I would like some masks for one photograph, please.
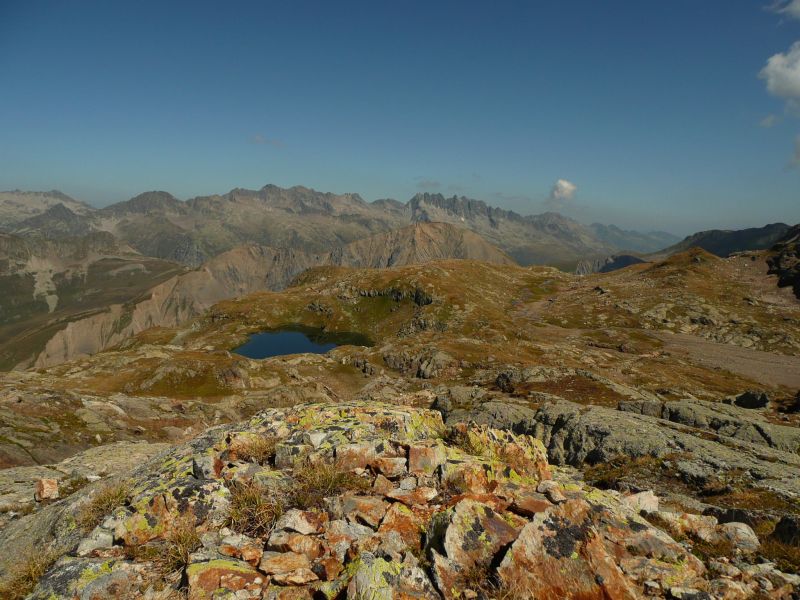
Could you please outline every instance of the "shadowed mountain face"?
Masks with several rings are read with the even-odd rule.
[[[699,232],[687,237],[682,241],[654,254],[659,258],[685,251],[692,247],[698,247],[721,257],[727,257],[736,252],[768,249],[785,235],[790,227],[783,223],[775,223],[759,228],[751,228],[739,230],[711,230]]]
[[[693,248],[700,248],[719,257],[727,257],[739,252],[765,250],[770,248],[780,240],[792,238],[791,232],[797,229],[782,223],[777,223],[758,228],[751,228],[740,230],[711,230],[699,232],[689,236],[680,242],[662,250],[648,254],[614,254],[606,257],[581,261],[576,269],[577,274],[585,274],[601,272],[610,272],[636,263],[661,260]]]
[[[149,327],[175,326],[200,313],[218,301],[258,291],[283,289],[298,275],[309,268],[322,265],[353,266],[378,268],[416,264],[441,259],[474,259],[496,264],[515,264],[511,258],[472,232],[441,223],[423,223],[376,235],[321,253],[251,244],[234,248],[211,259],[195,270],[185,272],[177,264],[121,252],[110,233],[100,233],[80,240],[39,242],[7,236],[9,247],[23,246],[25,251],[13,251],[20,256],[9,270],[5,286],[19,292],[6,298],[8,305],[3,313],[11,330],[0,346],[0,352],[5,352],[0,368],[31,365],[42,367],[99,351]],[[59,258],[59,244],[69,249],[81,245],[91,248],[72,258]],[[100,247],[90,241],[96,238],[106,244]]]
[[[129,200],[98,210],[65,205],[68,210],[48,210],[48,205],[7,224],[6,229],[12,233],[52,237],[68,234],[76,235],[98,230],[111,232],[140,253],[195,266],[223,252],[245,243],[291,248],[314,252],[327,252],[353,241],[420,222],[446,222],[474,232],[505,251],[521,264],[549,264],[572,269],[580,259],[607,255],[619,250],[649,251],[672,243],[675,239],[666,234],[644,234],[596,224],[588,227],[555,213],[527,216],[489,206],[481,201],[435,194],[418,194],[406,204],[385,199],[368,204],[356,194],[323,193],[299,186],[287,189],[268,185],[259,190],[235,189],[224,195],[197,197],[183,202],[164,192],[147,192]]]

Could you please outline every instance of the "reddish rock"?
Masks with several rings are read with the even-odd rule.
[[[343,468],[348,469],[367,468],[378,456],[377,444],[374,442],[365,442],[361,443],[357,443],[342,445],[336,448],[336,457],[337,461]]]
[[[343,515],[349,520],[363,523],[373,528],[377,528],[384,516],[389,505],[383,500],[379,498],[370,496],[361,496],[347,495],[342,500],[342,507]]]
[[[410,445],[408,453],[408,471],[414,473],[422,473],[433,474],[438,466],[445,462],[446,454],[444,447],[440,444],[436,443],[423,443]]]
[[[302,511],[298,509],[290,509],[279,518],[275,526],[275,530],[285,530],[294,531],[301,534],[308,535],[322,532],[324,525],[328,519],[326,513],[319,513],[308,511]]]
[[[519,530],[511,525],[489,506],[467,499],[460,502],[452,508],[434,515],[428,528],[427,547],[434,559],[434,570],[439,590],[463,590],[463,573],[477,567],[482,568],[488,567],[497,552],[516,539]],[[446,597],[457,597],[452,595]]]
[[[321,560],[316,563],[313,568],[316,575],[321,579],[327,581],[331,581],[335,579],[343,569],[343,564],[335,558],[330,557]]]
[[[191,564],[187,569],[187,574],[189,593],[189,600],[210,600],[215,592],[220,589],[227,589],[231,591],[235,591],[254,586],[258,588],[263,580],[263,576],[251,566],[245,562],[232,560],[213,560],[211,561]]]
[[[625,506],[637,512],[654,512],[659,510],[659,499],[652,490],[649,490],[625,496],[621,499],[621,503]]]
[[[306,555],[311,561],[323,555],[323,547],[319,539],[311,536],[285,531],[274,531],[268,540],[267,549],[271,551],[286,552],[292,552]]]
[[[421,544],[421,537],[424,527],[424,523],[422,519],[410,509],[401,504],[392,504],[386,513],[378,529],[379,533],[397,532],[410,549],[419,549]]]
[[[317,575],[309,568],[302,568],[286,573],[277,573],[272,576],[273,581],[281,585],[304,585],[319,579]]]
[[[490,491],[490,485],[484,467],[480,464],[469,462],[457,463],[449,462],[441,466],[441,485],[452,492],[464,494],[468,493],[477,494],[486,493]]]
[[[259,565],[259,570],[270,575],[289,573],[301,569],[310,569],[311,563],[306,555],[293,552],[275,553],[277,552],[266,552],[263,557]]]
[[[384,495],[390,491],[395,487],[393,483],[387,478],[383,474],[378,474],[376,477],[372,488],[376,493]]]
[[[380,457],[372,460],[369,465],[387,477],[399,477],[407,473],[407,459],[403,457],[393,458]]]
[[[417,505],[422,505],[426,504],[432,500],[438,495],[438,491],[434,488],[428,487],[419,487],[409,490],[395,489],[386,494],[387,498],[393,499],[410,506]]]
[[[614,558],[607,553],[600,538],[587,517],[590,508],[587,503],[575,500],[535,515],[533,521],[526,525],[511,547],[498,568],[498,574],[503,582],[534,598],[542,600],[571,599],[634,600],[640,596],[615,563]]]
[[[59,498],[59,489],[58,480],[54,479],[45,478],[37,480],[35,487],[34,499],[38,502],[45,500],[53,500]]]
[[[503,498],[510,503],[510,509],[517,514],[527,517],[531,517],[537,513],[545,511],[553,505],[544,495],[536,491],[530,486],[526,486],[510,483],[506,483],[497,487],[494,493],[498,496]]]

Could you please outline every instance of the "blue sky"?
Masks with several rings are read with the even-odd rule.
[[[771,0],[721,0],[522,2],[135,2],[20,2],[0,1],[0,189],[57,189],[101,206],[149,189],[164,189],[182,198],[274,183],[283,186],[300,184],[326,191],[359,193],[368,201],[390,196],[404,201],[420,190],[470,196],[527,214],[554,208],[578,219],[683,233],[710,227],[737,227],[800,219],[800,105],[800,47],[792,54],[792,43],[800,41],[800,0],[769,7]]]

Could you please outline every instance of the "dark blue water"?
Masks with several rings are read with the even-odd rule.
[[[323,354],[338,346],[347,344],[367,346],[371,345],[370,340],[362,335],[353,333],[329,333],[313,329],[293,328],[289,330],[275,330],[252,334],[247,342],[232,351],[249,358],[259,359],[288,354],[310,353]]]

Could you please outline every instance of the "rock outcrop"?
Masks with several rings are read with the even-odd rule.
[[[247,422],[214,428],[188,443],[161,454],[115,482],[98,482],[14,521],[0,531],[0,546],[20,550],[0,555],[0,576],[10,597],[21,597],[19,568],[32,559],[21,549],[28,548],[42,566],[29,599],[170,597],[180,588],[192,599],[219,598],[565,598],[716,597],[717,590],[729,590],[723,598],[744,598],[758,592],[770,598],[790,598],[800,577],[782,573],[771,564],[748,565],[758,543],[747,525],[660,511],[653,495],[629,496],[590,488],[547,462],[544,446],[534,438],[470,424],[446,428],[438,412],[393,405],[342,402],[263,411]],[[691,552],[694,544],[725,543],[731,556],[706,563]],[[667,531],[686,539],[678,543]]]
[[[782,287],[791,287],[796,296],[800,299],[800,225],[796,225],[790,229],[782,239],[772,248],[768,261],[770,273],[778,276],[778,284]]]
[[[785,506],[792,507],[800,493],[800,456],[798,452],[798,429],[771,424],[747,410],[724,405],[697,401],[659,402],[648,400],[620,401],[618,409],[599,406],[587,406],[561,399],[542,402],[536,409],[524,402],[489,396],[470,398],[450,390],[440,390],[435,406],[442,410],[447,424],[470,421],[534,436],[543,442],[553,463],[561,465],[584,466],[634,462],[652,459],[645,481],[654,486],[662,485],[663,493],[705,491],[705,503],[697,504],[687,498],[687,502],[716,514],[728,513],[728,506],[716,507],[710,490],[720,489],[724,492],[728,477],[740,484],[738,478],[767,496],[780,498]],[[753,506],[743,506],[734,513],[756,519],[767,516],[772,519],[782,517],[772,504],[761,505],[757,500]]]

